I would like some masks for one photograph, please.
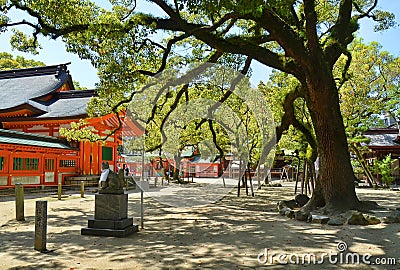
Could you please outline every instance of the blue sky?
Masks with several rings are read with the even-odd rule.
[[[62,40],[49,40],[42,38],[40,40],[41,45],[43,48],[39,51],[39,55],[26,54],[15,51],[12,50],[8,42],[7,34],[1,34],[2,38],[0,44],[0,51],[4,52],[8,52],[14,55],[21,55],[28,59],[32,59],[41,61],[48,65],[53,65],[70,62],[69,69],[73,79],[79,82],[81,86],[85,86],[90,89],[95,87],[95,83],[98,82],[97,72],[90,63],[89,61],[79,59],[79,57],[65,51],[65,47],[61,41]],[[383,50],[389,51],[391,53],[396,56],[400,56],[400,26],[386,31],[377,33],[373,31],[373,22],[369,20],[364,20],[361,25],[360,31],[360,35],[366,42],[377,41],[383,46]],[[251,80],[254,85],[257,85],[259,81],[267,81],[269,72],[270,69],[258,63],[254,63],[252,66],[253,73]],[[400,23],[400,5],[398,0],[380,0],[379,7],[392,12],[396,15],[396,20],[399,25]],[[100,0],[101,4],[106,5],[104,0]]]

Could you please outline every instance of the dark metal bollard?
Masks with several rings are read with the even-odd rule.
[[[25,220],[24,215],[24,188],[22,184],[20,183],[16,183],[15,186],[16,213],[16,219],[17,221],[21,221]]]
[[[35,225],[35,232],[34,249],[41,252],[45,252],[47,251],[46,247],[47,229],[47,201],[36,201]]]

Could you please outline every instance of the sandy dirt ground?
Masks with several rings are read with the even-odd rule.
[[[238,197],[235,189],[218,201],[204,206],[192,207],[179,207],[164,203],[172,198],[178,202],[185,199],[196,201],[200,199],[198,194],[191,199],[190,184],[168,193],[168,199],[159,199],[161,189],[151,189],[145,195],[145,211],[144,228],[137,233],[125,238],[86,236],[81,235],[81,228],[87,227],[87,222],[94,214],[94,193],[87,193],[83,199],[78,193],[65,195],[58,201],[55,194],[48,194],[25,195],[25,221],[15,221],[15,202],[12,196],[0,196],[0,269],[261,269],[400,269],[400,224],[381,224],[369,226],[357,226],[345,225],[337,227],[291,220],[278,214],[276,208],[276,203],[280,200],[293,198],[293,182],[284,182],[282,187],[264,187],[256,193],[254,197],[244,195],[245,191]],[[42,253],[34,250],[35,208],[35,200],[48,200],[48,208],[47,249],[52,252]],[[376,200],[382,207],[400,207],[400,191],[357,189],[358,196],[363,200]],[[139,223],[140,195],[137,191],[129,191],[129,215]],[[339,242],[342,246],[347,245],[347,249],[341,253],[337,250]],[[316,264],[307,260],[312,255],[316,255]],[[212,191],[208,190],[202,195],[211,196]],[[379,216],[385,215],[385,210],[375,214]],[[354,263],[357,255],[361,264]],[[279,264],[285,261],[289,264]],[[363,261],[372,263],[367,265]]]

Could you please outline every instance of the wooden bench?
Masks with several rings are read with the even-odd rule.
[[[65,177],[64,185],[66,186],[79,187],[81,186],[81,182],[83,181],[85,186],[96,187],[98,187],[98,183],[100,179],[100,175],[91,175],[83,176],[85,175],[81,176],[71,176]]]

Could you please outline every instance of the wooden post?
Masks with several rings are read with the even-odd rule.
[[[222,177],[223,183],[224,189],[226,186],[224,176]]]
[[[313,163],[310,164],[310,168],[311,172],[310,173],[311,177],[310,182],[311,180],[311,187],[312,191],[310,191],[310,195],[313,191],[314,193],[315,185],[316,184],[314,184],[316,180],[316,178],[315,167]]]
[[[266,174],[266,177],[264,179],[264,185],[268,185],[269,183],[269,177],[270,173],[269,170]]]
[[[60,181],[58,184],[58,194],[57,192],[58,196],[58,200],[61,200],[62,192],[62,184]]]
[[[81,187],[80,191],[81,195],[81,198],[84,198],[84,181],[81,181]]]
[[[238,179],[239,177],[238,186],[238,196],[237,194],[238,198],[240,196],[241,180],[242,180],[241,177],[241,169],[242,161],[240,158],[239,165],[239,174]]]
[[[301,185],[301,194],[304,194],[304,188],[306,177],[308,177],[308,175],[306,173],[307,168],[307,164],[306,159],[303,159],[303,171]]]
[[[300,158],[298,158],[298,162],[296,170],[295,179],[295,189],[294,193],[296,196],[298,183],[299,178],[300,168]]]
[[[254,197],[254,193],[252,181],[250,169],[249,165],[248,168],[249,178],[251,193],[252,197]]]
[[[141,216],[141,229],[145,228],[144,227],[144,192],[141,188],[141,214],[140,212]]]
[[[247,170],[245,166],[244,175],[244,182],[245,180],[244,184],[246,192],[247,197],[249,195],[248,192],[248,182],[247,182],[248,180],[247,175]]]
[[[305,195],[308,195],[309,181],[309,165],[307,160],[305,158],[305,165],[304,169],[305,168],[303,173],[304,175],[304,185],[302,187],[302,194],[303,192],[303,187],[305,191]]]
[[[144,144],[142,150],[142,154],[141,167],[142,165],[141,170],[141,179],[139,180],[143,181],[144,179],[144,154],[145,156]]]
[[[15,186],[15,193],[16,211],[16,220],[19,221],[23,221],[25,220],[24,215],[24,188],[22,184],[20,183],[16,183]]]
[[[35,224],[35,232],[34,249],[38,251],[43,252],[47,251],[46,246],[47,223],[47,201],[36,201],[36,205]]]
[[[228,170],[229,178],[233,178],[232,173],[232,164],[233,160],[231,160],[230,159],[229,163],[228,167],[229,165],[228,169],[229,171]]]

